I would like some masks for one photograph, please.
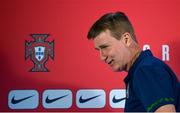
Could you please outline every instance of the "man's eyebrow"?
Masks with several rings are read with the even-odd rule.
[[[98,50],[99,52],[99,48],[100,48],[101,49],[105,48],[106,47],[108,46],[104,44],[105,45],[100,45],[97,49],[95,46],[95,50]]]

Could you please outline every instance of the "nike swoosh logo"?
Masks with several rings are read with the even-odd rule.
[[[21,99],[15,99],[15,97],[14,95],[11,101],[12,104],[17,104],[32,97],[35,95],[31,95],[33,96],[29,96]]]
[[[80,103],[84,103],[89,101],[102,95],[96,95],[98,96],[94,96],[89,98],[84,99],[83,100],[82,95],[79,100]]]
[[[47,104],[53,103],[54,102],[67,96],[68,96],[68,94],[57,98],[51,99],[50,100],[48,95],[46,99],[47,100],[45,100]]]
[[[126,97],[118,99],[114,98],[116,97],[114,96],[112,101],[114,102],[112,103],[117,103],[122,101],[126,99]]]

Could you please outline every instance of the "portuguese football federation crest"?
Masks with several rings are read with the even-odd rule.
[[[33,72],[48,72],[49,70],[45,67],[45,63],[48,61],[49,57],[52,59],[54,59],[54,39],[52,42],[46,41],[46,38],[48,38],[49,34],[33,34],[29,35],[35,40],[33,41],[29,41],[31,42],[25,41],[25,57],[26,61],[30,56],[30,60],[34,63],[34,67],[29,71]]]

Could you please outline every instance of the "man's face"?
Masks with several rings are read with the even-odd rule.
[[[107,31],[101,33],[96,37],[95,37],[94,41],[94,45],[95,49],[97,49],[100,53],[100,58],[111,67],[113,71],[121,71],[125,70],[126,67],[129,60],[128,61],[129,57],[128,50],[124,41],[122,38],[119,40],[118,40],[112,36],[111,35],[110,31],[109,30],[105,30]]]

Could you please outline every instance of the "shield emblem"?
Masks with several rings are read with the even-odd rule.
[[[35,58],[39,61],[40,61],[44,58],[45,52],[45,47],[41,46],[34,47],[35,49]]]

